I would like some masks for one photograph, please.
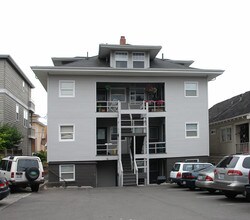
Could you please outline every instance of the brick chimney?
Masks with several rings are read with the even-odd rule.
[[[121,36],[120,41],[120,45],[126,45],[126,40],[125,36]]]

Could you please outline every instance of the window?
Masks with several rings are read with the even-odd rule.
[[[20,120],[19,119],[19,105],[16,104],[16,121]]]
[[[136,89],[131,89],[130,94],[130,103],[134,103],[139,102],[145,100],[145,93],[143,88],[134,88]]]
[[[66,164],[68,165],[60,165],[59,167],[59,171],[60,181],[75,181],[75,165],[71,164]]]
[[[198,95],[198,82],[185,82],[185,86],[184,84],[185,90],[185,97],[197,97]]]
[[[59,97],[74,97],[75,95],[75,81],[65,80],[60,80],[59,83]]]
[[[144,68],[145,56],[143,52],[134,52],[132,58],[133,56],[133,68]]]
[[[193,138],[198,137],[198,123],[186,123],[186,138]]]
[[[226,127],[228,128],[222,128],[221,131],[221,142],[228,142],[232,140],[232,134],[231,136],[232,131],[231,127]]]
[[[115,54],[115,58],[116,68],[127,68],[128,64],[128,53],[126,52],[116,52]]]
[[[110,100],[113,101],[117,101],[126,102],[126,89],[124,88],[111,88]]]
[[[23,111],[23,123],[24,127],[28,127],[28,112],[25,108]]]
[[[72,125],[61,125],[60,128],[60,141],[74,141],[74,126]]]

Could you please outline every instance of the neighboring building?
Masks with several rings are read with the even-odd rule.
[[[209,113],[210,135],[210,155],[219,157],[230,154],[241,153],[250,153],[249,147],[250,127],[250,91],[219,103],[210,108]]]
[[[54,67],[32,67],[32,69],[48,93],[48,144],[49,182],[56,182],[66,181],[72,185],[108,186],[155,183],[158,176],[168,176],[174,162],[186,158],[198,158],[206,160],[209,155],[208,97],[208,82],[224,72],[220,70],[206,70],[191,68],[192,61],[161,59],[156,58],[162,46],[127,45],[124,36],[120,41],[120,45],[104,44],[99,44],[99,54],[93,57],[53,58]]]
[[[30,123],[31,116],[35,110],[35,106],[31,98],[31,90],[34,86],[11,57],[12,56],[6,55],[0,55],[0,123],[8,123],[16,126],[23,135],[23,139],[21,145],[16,147],[21,149],[23,155],[31,155],[31,141],[34,137],[34,130],[31,128]]]
[[[32,143],[32,153],[36,153],[42,151],[47,151],[47,126],[40,121],[39,120],[40,116],[36,114],[33,114],[32,117],[32,127],[35,131],[35,139],[33,139],[31,145]]]

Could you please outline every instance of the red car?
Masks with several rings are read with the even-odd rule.
[[[10,192],[9,186],[8,184],[8,180],[7,182],[6,178],[4,178],[0,177],[0,200],[1,200],[8,196]]]

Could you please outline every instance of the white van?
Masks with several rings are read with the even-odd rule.
[[[38,192],[40,184],[44,183],[44,172],[42,163],[39,157],[33,156],[8,156],[10,157],[3,158],[0,165],[0,177],[5,177],[9,182],[9,186],[13,191],[16,187],[20,187],[24,188],[29,186],[33,192]]]

